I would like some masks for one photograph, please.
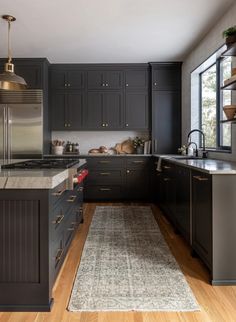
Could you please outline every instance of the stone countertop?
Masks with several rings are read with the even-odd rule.
[[[66,154],[58,155],[50,154],[48,155],[44,155],[44,158],[79,158],[96,157],[150,157],[153,155],[151,154],[117,154],[111,155],[103,153],[98,153],[100,154],[69,154],[71,155]]]
[[[69,169],[1,169],[0,174],[0,189],[52,189],[58,185],[69,177]],[[79,168],[83,166],[87,162],[84,160],[79,160]]]
[[[160,157],[164,160],[167,160],[179,165],[180,165],[204,172],[210,174],[214,175],[225,174],[236,174],[236,162],[231,162],[222,160],[210,159],[185,159],[180,157],[182,156],[178,155],[155,155],[153,156]]]

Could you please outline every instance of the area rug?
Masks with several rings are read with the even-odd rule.
[[[120,206],[98,206],[95,211],[84,248],[74,284],[68,308],[71,311],[190,311],[200,310],[196,300],[175,259],[171,253],[161,233],[150,207],[130,206],[126,207]]]

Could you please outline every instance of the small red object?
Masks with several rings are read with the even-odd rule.
[[[88,174],[88,170],[86,169],[83,170],[79,173],[77,177],[78,181],[78,183],[80,183],[86,178]]]

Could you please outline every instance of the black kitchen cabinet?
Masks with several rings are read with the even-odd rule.
[[[99,92],[89,91],[87,95],[87,108],[84,112],[84,123],[86,129],[94,130],[98,130],[103,129],[101,130],[121,129],[123,125],[123,107],[122,94],[119,92]]]
[[[194,251],[196,251],[207,266],[211,269],[212,265],[212,179],[211,175],[206,174],[198,171],[192,171],[192,235],[192,247]]]
[[[149,125],[149,118],[148,93],[146,92],[126,92],[125,103],[125,128],[128,129],[137,129],[144,130],[148,129]]]
[[[181,81],[180,64],[178,63],[170,63],[166,64],[165,63],[161,64],[153,64],[152,77],[152,89],[155,90],[179,91],[181,88]]]
[[[85,187],[85,199],[91,201],[104,200],[108,201],[115,200],[149,200],[150,196],[149,184],[150,182],[149,169],[150,161],[148,157],[121,157],[123,156],[115,157],[93,157],[95,156],[87,158],[89,174]]]
[[[181,63],[163,64],[156,63],[158,64],[151,64],[152,68],[152,84],[160,84],[158,85],[152,86],[152,134],[153,144],[152,149],[153,153],[162,153],[160,154],[176,153],[181,144],[181,92],[180,88],[181,84]]]
[[[48,92],[48,74],[49,62],[44,58],[17,58],[12,60],[15,66],[15,73],[20,76],[24,78],[27,84],[27,88],[30,89],[44,89]],[[0,62],[1,70],[3,70],[4,66],[4,64],[8,61],[5,59],[1,59]]]
[[[64,89],[62,90],[71,89],[79,89],[79,90],[83,89],[85,85],[84,72],[84,71],[73,69],[75,70],[71,70],[62,68],[51,69],[51,88],[54,89]]]
[[[94,90],[92,89],[99,90],[97,89],[106,90],[112,90],[121,89],[123,85],[122,76],[122,71],[112,70],[105,70],[107,71],[101,70],[94,70],[92,71],[88,71],[87,77],[88,79],[88,84],[87,86],[89,90]]]
[[[83,125],[83,113],[85,101],[83,93],[76,91],[57,91],[53,92],[51,106],[51,130],[78,130],[82,129]]]
[[[133,70],[126,70],[125,73],[125,85],[126,91],[133,90],[139,90],[143,91],[148,89],[148,70],[146,69],[135,69]]]
[[[191,193],[190,190],[190,169],[178,166],[175,166],[176,186],[176,200],[175,217],[175,221],[177,228],[189,243],[190,240],[190,198]]]

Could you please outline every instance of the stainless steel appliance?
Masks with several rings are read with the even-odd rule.
[[[43,95],[42,90],[9,91],[0,90],[0,158],[6,161],[10,159],[37,158],[41,158],[43,153]]]
[[[79,164],[80,161],[77,159],[40,159],[38,160],[28,160],[26,161],[13,163],[5,165],[2,166],[2,169],[67,169]]]

